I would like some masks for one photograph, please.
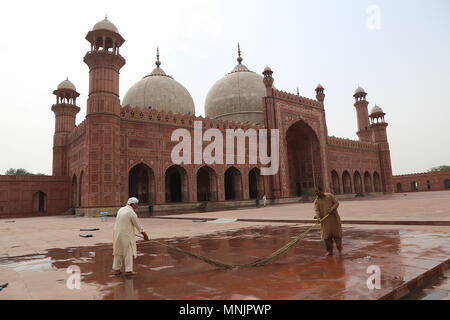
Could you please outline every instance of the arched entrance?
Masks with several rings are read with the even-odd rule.
[[[374,188],[375,192],[381,192],[381,186],[380,177],[378,173],[376,172],[375,171],[373,176],[374,182]]]
[[[300,120],[289,127],[286,134],[288,161],[289,183],[290,196],[294,196],[314,195],[315,188],[323,183],[321,168],[320,143],[316,135],[312,129],[304,122]]]
[[[368,193],[372,192],[372,182],[371,178],[370,173],[366,171],[364,175],[364,180],[365,192]]]
[[[76,175],[74,175],[72,181],[72,207],[74,208],[78,207],[78,186],[77,179]]]
[[[242,200],[243,198],[242,185],[242,177],[240,171],[234,167],[230,167],[225,173],[224,177],[225,187],[225,200]]]
[[[334,169],[331,174],[332,175],[332,179],[333,193],[336,195],[340,194],[340,188],[339,177],[336,171]]]
[[[397,183],[397,192],[400,192],[398,193],[403,192],[402,189],[402,184],[401,183]]]
[[[217,176],[215,172],[211,167],[207,166],[202,166],[197,172],[197,201],[201,202],[202,201],[217,201]]]
[[[178,165],[173,165],[166,170],[165,175],[165,184],[166,198],[166,202],[189,202],[188,178],[186,170],[182,167]]]
[[[343,186],[344,194],[351,194],[352,192],[351,178],[349,173],[347,172],[349,171],[344,171],[342,178],[343,182]]]
[[[355,171],[354,176],[354,181],[355,193],[357,194],[361,194],[363,193],[362,186],[362,181],[360,173],[357,171]]]
[[[446,179],[444,182],[444,188],[446,189],[450,189],[450,179]]]
[[[37,192],[33,195],[32,202],[32,209],[33,213],[42,213],[46,212],[46,194],[43,192]]]
[[[263,176],[261,176],[261,174],[260,169],[259,169],[255,167],[249,173],[249,195],[250,199],[261,199],[265,193],[264,188],[264,183]]]
[[[145,204],[154,203],[155,199],[155,179],[153,171],[150,167],[143,163],[141,163],[130,169],[129,175],[129,197],[134,197],[138,198],[141,204]]]

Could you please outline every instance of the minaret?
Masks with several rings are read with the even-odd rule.
[[[275,104],[274,91],[273,84],[274,80],[272,76],[273,72],[270,67],[266,66],[263,72],[263,82],[266,88],[266,97],[263,98],[263,108],[265,128],[267,131],[268,141],[267,146],[268,150],[271,150],[271,146],[270,144],[271,140],[270,136],[271,132],[271,129],[278,129],[278,124],[277,116],[275,110]],[[265,177],[265,189],[268,190],[267,198],[280,198],[282,195],[280,174],[280,170],[277,174]]]
[[[316,92],[316,98],[318,101],[323,103],[325,98],[324,89],[324,87],[320,84],[318,84],[315,90]]]
[[[58,85],[57,89],[52,92],[56,97],[56,104],[53,105],[51,109],[55,114],[55,128],[53,148],[53,157],[52,176],[68,176],[67,145],[67,140],[68,134],[75,128],[76,118],[76,114],[81,110],[76,104],[76,99],[79,95],[73,83],[66,79]]]
[[[120,55],[119,50],[124,41],[117,28],[106,18],[97,23],[85,38],[91,43],[91,50],[84,56],[84,62],[89,66],[89,96],[87,102],[86,130],[88,145],[89,162],[87,176],[90,196],[88,200],[87,206],[104,208],[120,206],[124,199],[120,198],[121,192],[125,195],[127,186],[121,185],[120,170],[120,113],[121,109],[119,95],[119,73],[126,60]]]
[[[372,139],[371,135],[372,135],[369,129],[368,100],[367,102],[366,97],[367,93],[360,87],[358,87],[353,95],[355,99],[355,103],[354,105],[356,109],[357,115],[357,119],[358,129],[357,134],[360,141],[364,141],[368,142]]]
[[[379,106],[375,105],[371,110],[370,116],[370,129],[373,133],[373,142],[377,143],[379,147],[379,153],[381,172],[381,176],[382,182],[383,192],[388,193],[394,193],[394,188],[392,180],[392,169],[391,164],[390,149],[387,136],[387,128],[388,124],[386,123],[384,118],[385,114]]]

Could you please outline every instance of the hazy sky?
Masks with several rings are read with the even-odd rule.
[[[91,46],[84,38],[89,30],[107,14],[126,41],[120,51],[127,61],[121,71],[120,94],[122,98],[131,86],[154,68],[156,46],[160,47],[162,68],[188,89],[194,99],[197,115],[204,115],[204,101],[209,88],[235,66],[239,40],[245,65],[260,75],[266,64],[273,68],[276,88],[295,93],[298,86],[302,96],[314,98],[316,84],[321,83],[326,89],[325,109],[329,135],[357,140],[357,125],[353,94],[358,84],[366,90],[370,108],[376,103],[385,110],[394,174],[420,172],[441,164],[450,164],[450,37],[450,0],[413,1],[393,0],[379,1],[350,0],[308,1],[186,1],[45,1],[10,1],[1,3],[0,18],[1,41],[0,46],[0,151],[0,174],[11,168],[23,167],[30,171],[51,174],[54,115],[50,108],[55,101],[52,91],[68,76],[81,95],[77,101],[81,109],[76,120],[78,124],[85,118],[88,87],[88,68],[82,59]],[[380,13],[378,21],[371,7]]]

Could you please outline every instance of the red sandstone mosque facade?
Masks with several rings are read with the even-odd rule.
[[[117,28],[106,18],[94,26],[86,37],[91,46],[83,59],[89,68],[89,89],[86,118],[76,127],[76,116],[80,109],[76,104],[79,93],[69,80],[63,81],[54,92],[57,101],[51,108],[55,115],[55,125],[52,176],[0,176],[0,217],[7,217],[34,214],[59,214],[72,211],[94,216],[104,210],[113,213],[124,204],[129,196],[137,196],[144,205],[140,209],[148,210],[146,205],[152,205],[157,210],[172,210],[211,207],[243,206],[253,204],[264,195],[273,203],[296,201],[313,195],[314,188],[320,185],[327,191],[339,195],[351,196],[368,194],[450,189],[449,172],[393,177],[385,114],[380,107],[374,105],[369,114],[369,103],[366,99],[367,93],[360,87],[354,93],[359,141],[355,141],[328,136],[324,104],[324,87],[317,85],[315,100],[277,90],[273,85],[273,71],[267,66],[261,76],[251,71],[243,64],[239,49],[238,63],[232,71],[214,84],[207,96],[205,103],[206,118],[196,117],[192,97],[184,87],[163,71],[158,53],[155,69],[129,89],[121,102],[119,95],[119,74],[126,61],[118,52],[124,41]],[[261,165],[237,164],[174,164],[171,159],[171,150],[177,143],[170,140],[174,129],[183,128],[193,133],[195,121],[200,122],[204,130],[214,128],[224,133],[228,129],[278,129],[280,133],[280,169],[276,175],[261,176]]]

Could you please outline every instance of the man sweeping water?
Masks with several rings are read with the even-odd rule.
[[[335,196],[329,193],[324,193],[322,188],[318,187],[315,191],[317,197],[314,202],[315,211],[316,215],[314,218],[318,219],[322,219],[329,214],[327,218],[321,222],[321,239],[324,240],[327,252],[326,255],[329,256],[333,255],[333,239],[336,245],[340,256],[342,253],[342,230],[340,217],[337,211],[338,206],[339,208],[339,203]]]
[[[120,275],[123,264],[125,264],[125,275],[129,276],[135,274],[133,271],[133,258],[137,258],[137,252],[134,228],[136,228],[143,236],[145,241],[150,240],[144,231],[134,210],[137,210],[139,202],[137,198],[131,197],[133,198],[128,199],[127,205],[119,210],[116,217],[113,234],[113,253],[114,257],[112,269],[115,275]]]

